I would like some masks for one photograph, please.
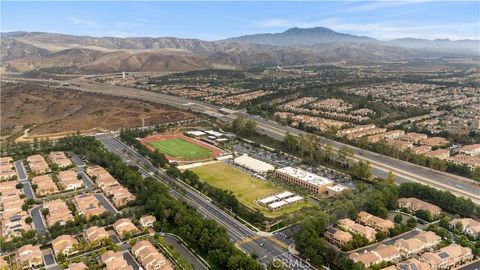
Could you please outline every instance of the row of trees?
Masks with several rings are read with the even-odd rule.
[[[241,252],[231,243],[225,230],[212,220],[206,220],[191,207],[185,203],[177,200],[170,196],[168,188],[153,178],[143,179],[135,169],[125,165],[119,157],[105,151],[99,142],[92,137],[83,137],[75,136],[62,139],[57,143],[68,149],[72,149],[77,153],[85,156],[89,161],[104,167],[123,185],[136,194],[136,204],[146,213],[154,214],[162,231],[170,231],[179,235],[200,253],[206,256],[210,264],[217,269],[262,269],[257,261]]]
[[[480,207],[470,200],[463,197],[457,197],[450,192],[438,190],[434,188],[424,185],[416,183],[407,182],[401,184],[399,189],[399,193],[401,197],[414,197],[429,202],[438,206],[444,210],[452,212],[458,214],[462,216],[471,217],[476,217],[480,216]]]

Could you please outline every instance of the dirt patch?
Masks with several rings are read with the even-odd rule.
[[[49,88],[45,85],[37,83],[1,83],[1,110],[0,125],[2,129],[12,129],[16,126],[35,126],[28,131],[30,135],[91,130],[103,131],[134,127],[154,125],[168,122],[195,118],[196,116],[187,112],[162,105],[148,102],[123,98],[55,88]]]

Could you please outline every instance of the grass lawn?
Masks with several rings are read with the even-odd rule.
[[[157,149],[161,152],[169,156],[177,158],[189,159],[193,159],[206,158],[213,154],[211,150],[178,138],[170,139],[152,142],[147,142],[147,144]]]
[[[267,180],[261,180],[253,177],[231,166],[222,162],[217,162],[190,169],[193,171],[199,176],[201,180],[206,182],[213,186],[232,191],[240,202],[251,209],[260,209],[266,217],[275,218],[299,210],[303,207],[309,205],[309,202],[300,203],[285,207],[277,211],[271,212],[267,209],[259,206],[254,203],[255,200],[284,191],[285,190],[277,187]]]

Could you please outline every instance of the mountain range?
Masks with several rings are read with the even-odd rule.
[[[309,29],[291,28],[281,33],[248,35],[215,41],[205,41],[197,39],[186,39],[171,37],[154,38],[150,37],[130,37],[126,38],[79,36],[39,32],[17,32],[1,33],[1,67],[2,71],[22,72],[50,68],[67,68],[71,71],[81,73],[98,73],[128,71],[182,71],[212,68],[242,68],[256,66],[296,65],[320,63],[332,61],[365,62],[376,62],[438,57],[478,57],[480,45],[479,40],[464,40],[456,41],[444,40],[400,39],[389,41],[381,41],[368,37],[339,33],[327,28],[318,27]]]

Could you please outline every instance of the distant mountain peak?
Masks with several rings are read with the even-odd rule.
[[[285,34],[295,34],[316,33],[320,34],[323,33],[336,33],[336,32],[328,28],[322,27],[304,28],[293,27],[293,28],[288,29],[282,33]]]

